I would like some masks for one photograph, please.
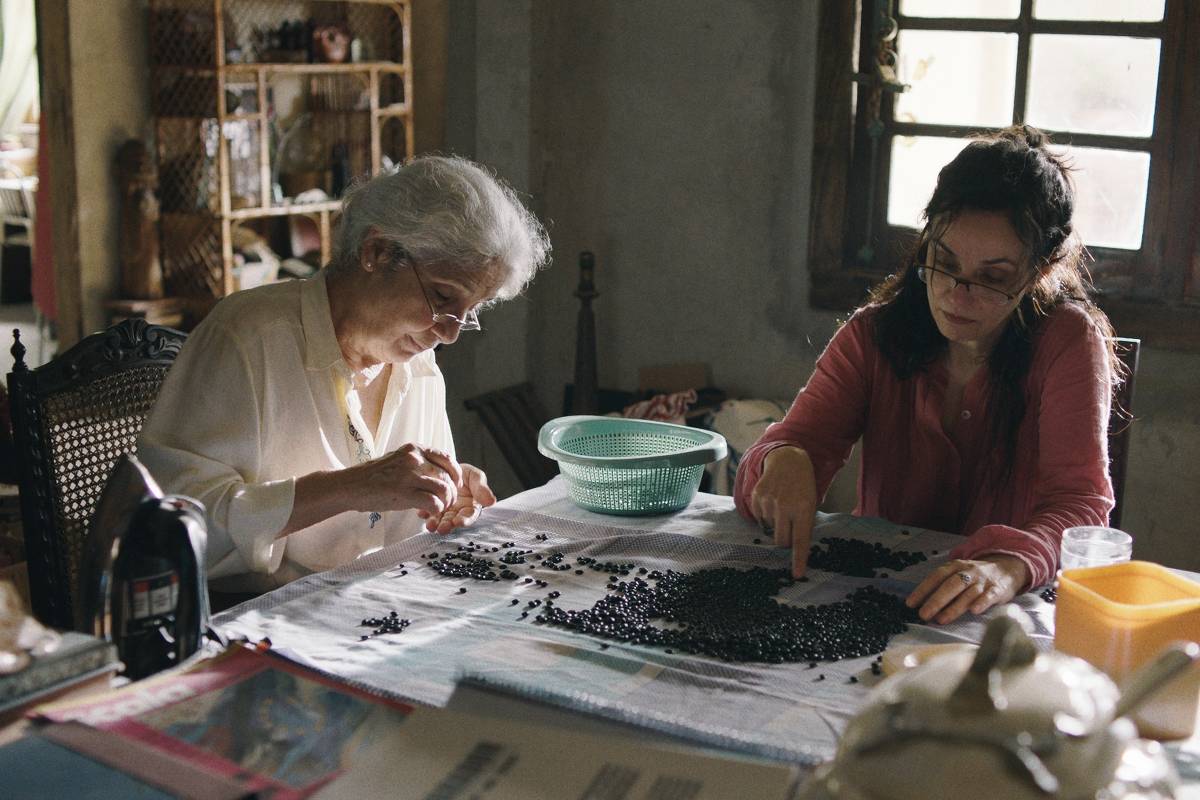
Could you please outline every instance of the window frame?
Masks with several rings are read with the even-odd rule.
[[[1098,134],[1050,134],[1055,143],[1149,152],[1151,158],[1142,245],[1137,251],[1089,247],[1095,261],[1091,266],[1100,293],[1098,300],[1121,335],[1141,338],[1146,345],[1200,351],[1200,165],[1200,29],[1200,5],[1184,0],[1167,0],[1162,22],[1085,22],[1032,19],[1033,0],[1022,0],[1020,17],[1012,20],[968,20],[937,18],[900,18],[902,27],[927,30],[963,30],[1017,33],[1018,46],[1013,118],[1023,120],[1032,35],[1039,33],[1064,33],[1153,36],[1162,38],[1153,134],[1150,139]],[[879,143],[877,184],[870,187],[865,113],[855,109],[857,87],[849,74],[873,70],[873,0],[820,0],[819,17],[812,178],[809,249],[811,306],[844,312],[865,300],[868,288],[899,267],[915,233],[912,229],[887,225],[886,212],[892,135],[966,136],[983,129],[891,120],[894,97],[885,91],[880,110],[885,129]],[[856,254],[864,241],[868,214],[871,218],[874,258],[865,264]]]

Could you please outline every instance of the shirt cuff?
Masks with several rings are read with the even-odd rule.
[[[754,487],[761,478],[766,457],[775,450],[783,447],[799,446],[783,439],[763,444],[756,444],[744,453],[737,469],[734,492],[735,508],[747,519],[753,521],[754,517],[749,508],[750,496]]]
[[[285,547],[283,541],[276,537],[284,528],[292,512],[295,494],[295,478],[289,478],[257,484],[247,484],[238,489],[229,506],[228,528],[232,541],[251,572],[271,573],[279,568]]]
[[[1045,547],[1036,539],[1035,534],[1005,525],[988,525],[981,528],[949,552],[950,559],[976,559],[991,555],[1004,555],[1016,558],[1026,565],[1029,576],[1026,583],[1017,590],[1021,594],[1039,586],[1046,585],[1053,581],[1057,566],[1057,556],[1050,561]]]

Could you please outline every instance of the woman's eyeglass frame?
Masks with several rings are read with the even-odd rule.
[[[928,265],[918,264],[916,268],[918,278],[926,285],[931,285],[932,273],[941,275],[954,282],[949,289],[950,293],[960,285],[965,286],[969,296],[975,297],[987,305],[997,306],[1012,302],[1017,299],[1028,285],[1028,281],[1022,284],[1014,294],[1001,289],[977,282],[961,278],[945,270]],[[971,290],[973,286],[981,290],[978,294],[971,295]]]
[[[475,307],[468,309],[462,318],[450,313],[437,311],[432,302],[416,264],[411,258],[403,258],[411,266],[423,296],[431,313],[432,320],[435,325],[453,324],[460,332],[475,331],[481,331],[482,327],[479,321],[478,313]]]

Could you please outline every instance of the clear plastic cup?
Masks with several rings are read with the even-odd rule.
[[[1132,553],[1132,537],[1127,533],[1117,529],[1100,526],[1080,526],[1066,529],[1063,534],[1060,553],[1060,568],[1064,570],[1102,566],[1126,562],[1130,560]]]

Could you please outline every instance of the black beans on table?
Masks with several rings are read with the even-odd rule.
[[[725,567],[689,573],[666,571],[650,581],[639,577],[619,583],[616,590],[584,610],[567,610],[549,602],[534,621],[622,642],[661,647],[728,660],[775,663],[852,658],[882,652],[890,638],[918,620],[914,611],[903,604],[903,599],[868,586],[857,589],[840,602],[809,606],[789,606],[773,599],[780,589],[793,583],[788,571],[755,567],[745,571]]]
[[[880,574],[876,571],[883,568],[899,571],[928,559],[926,554],[920,551],[892,550],[877,542],[872,543],[861,540],[836,537],[823,537],[818,544],[812,546],[808,562],[809,567],[851,576],[868,578],[887,577],[886,573]]]
[[[531,599],[519,616],[527,619],[532,609],[538,609],[534,622],[613,640],[720,658],[724,660],[775,663],[833,661],[882,653],[891,637],[919,619],[902,598],[869,586],[859,588],[838,602],[798,607],[778,602],[778,591],[795,583],[787,569],[718,567],[689,573],[653,570],[627,562],[604,561],[581,555],[571,564],[562,552],[535,553],[505,541],[499,548],[467,543],[452,552],[423,554],[428,566],[445,577],[493,582],[518,578],[508,567],[524,564],[582,575],[586,569],[607,574],[607,594],[588,608],[568,611],[554,602],[561,594],[554,590],[543,600]],[[887,577],[877,569],[901,570],[928,559],[922,551],[893,551],[881,544],[827,536],[811,549],[809,567],[856,577]],[[546,588],[549,582],[525,577],[524,583]],[[387,628],[386,619],[362,621]],[[506,550],[495,560],[479,554],[496,552]],[[396,630],[376,630],[375,634],[403,630],[407,620]],[[535,538],[544,542],[549,538],[542,533]]]
[[[371,633],[361,635],[359,640],[366,640],[379,635],[400,633],[411,624],[411,620],[404,618],[400,618],[397,611],[391,610],[388,614],[377,618],[364,618],[361,622],[361,626],[374,628]]]

